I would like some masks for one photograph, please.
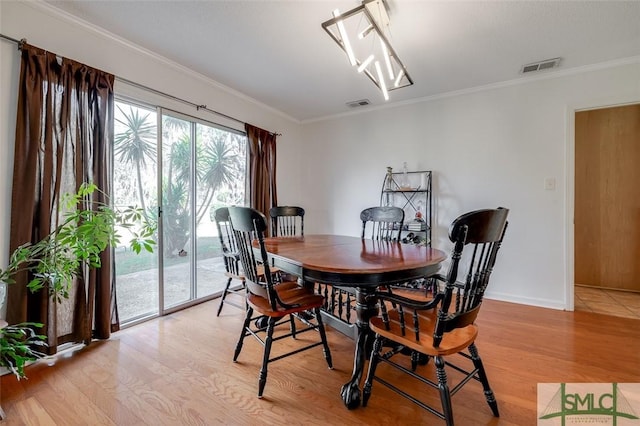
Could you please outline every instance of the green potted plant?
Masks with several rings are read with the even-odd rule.
[[[52,232],[36,243],[27,243],[14,250],[5,269],[0,269],[0,281],[9,285],[14,283],[13,277],[17,272],[28,271],[32,278],[27,285],[30,291],[34,292],[46,289],[52,297],[58,300],[69,297],[70,287],[75,277],[79,276],[85,268],[97,268],[101,267],[100,254],[109,246],[116,246],[121,240],[117,228],[127,229],[131,235],[129,245],[136,254],[144,250],[152,252],[156,243],[153,238],[155,230],[144,218],[142,209],[130,206],[119,211],[99,202],[93,210],[76,208],[84,201],[90,200],[93,193],[99,189],[93,184],[83,184],[76,194],[64,194],[61,205],[64,210],[61,222]],[[29,362],[42,357],[43,353],[38,350],[38,346],[46,346],[44,338],[35,331],[43,325],[36,323],[25,323],[10,325],[0,322],[0,366],[8,369],[20,379],[24,377],[24,366]]]
[[[42,327],[42,324],[34,323],[23,323],[11,326],[7,325],[5,321],[0,320],[0,366],[5,367],[19,379],[25,377],[24,368],[27,363],[46,355],[35,348],[38,346],[46,346],[44,339],[45,337],[36,333],[33,328]]]

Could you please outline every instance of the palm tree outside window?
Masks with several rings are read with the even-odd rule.
[[[217,264],[223,269],[213,213],[217,207],[232,205],[245,205],[247,150],[247,140],[244,134],[178,114],[160,113],[152,107],[139,106],[123,101],[117,101],[115,110],[115,158],[114,191],[116,203],[143,205],[149,220],[157,222],[160,205],[162,212],[159,240],[163,242],[161,251],[142,260],[140,255],[134,258],[124,249],[116,250],[116,281],[118,289],[118,304],[122,323],[160,313],[159,288],[163,284],[164,308],[171,307],[198,298],[210,296],[223,289],[216,287],[225,281],[215,279]],[[162,137],[157,136],[158,122],[161,121]],[[163,271],[164,283],[159,282],[159,270]]]

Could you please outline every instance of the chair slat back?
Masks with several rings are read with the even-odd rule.
[[[229,213],[234,234],[238,245],[240,257],[246,280],[247,289],[250,293],[268,300],[272,310],[276,311],[279,307],[290,308],[298,305],[284,304],[275,290],[264,240],[267,227],[267,219],[262,213],[254,209],[245,207],[229,207]],[[259,275],[258,264],[264,269],[264,273]],[[257,241],[259,247],[252,245]]]
[[[277,206],[270,209],[271,226],[272,230],[271,235],[275,237],[279,236],[283,237],[292,236],[304,236],[304,219],[305,211],[302,207],[294,206]]]
[[[220,207],[214,213],[214,218],[217,228],[226,271],[229,273],[236,275],[240,275],[240,271],[239,252],[229,217],[229,212],[227,207]]]
[[[362,224],[362,232],[361,236],[363,239],[369,237],[374,240],[395,241],[399,241],[404,219],[404,210],[398,207],[380,206],[366,208],[361,212],[360,217]]]
[[[438,346],[444,334],[458,328],[464,327],[474,322],[478,314],[482,300],[495,264],[497,253],[501,245],[507,226],[508,209],[500,208],[473,211],[462,215],[455,220],[450,227],[449,236],[454,245],[451,257],[452,261],[447,276],[442,303],[439,305],[438,318],[434,334],[434,346]],[[466,266],[462,268],[461,262],[463,251],[467,247],[472,250],[469,259],[465,259]],[[458,281],[458,273],[460,269],[465,269],[464,281]],[[454,305],[452,310],[452,301]]]

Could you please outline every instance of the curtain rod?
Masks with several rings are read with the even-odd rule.
[[[0,38],[2,38],[15,43],[17,44],[19,49],[21,49],[23,44],[26,43],[26,39],[22,38],[24,39],[19,40],[14,38],[0,33]]]
[[[198,104],[166,93],[121,77],[115,76],[116,79],[122,82],[154,93],[186,104],[195,107],[197,111],[203,110],[236,122],[242,124],[246,124],[244,121],[209,108],[204,104]],[[27,42],[25,38],[19,40],[9,36],[0,33],[0,38],[2,38],[17,44],[19,49],[21,49],[23,44]],[[283,134],[274,132],[275,136],[280,136]]]
[[[243,124],[245,124],[245,122],[220,112],[207,108],[207,106],[203,104],[198,104],[152,88],[132,81],[121,77],[115,76],[116,80],[154,93],[173,100],[178,101],[196,108],[196,110],[203,110],[223,117],[236,122]]]
[[[119,81],[165,97],[195,107],[197,111],[203,110],[209,112],[236,122],[245,125],[243,124],[247,124],[243,121],[228,115],[209,108],[204,104],[198,104],[175,96],[158,90],[124,78],[116,76],[115,78]],[[269,132],[277,136],[282,136],[282,134],[274,132]]]

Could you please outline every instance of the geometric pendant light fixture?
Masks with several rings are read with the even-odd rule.
[[[321,24],[324,29],[345,53],[351,66],[360,73],[365,75],[380,89],[385,100],[389,100],[389,92],[404,87],[412,85],[413,81],[390,43],[390,32],[387,6],[384,0],[364,0],[360,6],[346,12],[341,12],[337,9],[333,11],[333,18]]]

